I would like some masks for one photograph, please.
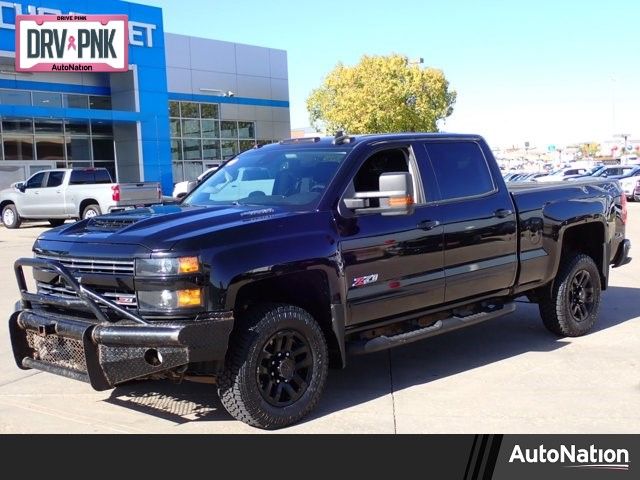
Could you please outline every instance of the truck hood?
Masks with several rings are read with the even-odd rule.
[[[0,189],[0,197],[5,197],[10,195],[11,194],[15,194],[18,190],[14,187],[12,186],[14,185],[13,183],[11,187],[3,189]]]
[[[97,217],[56,228],[46,232],[39,237],[38,242],[61,242],[102,243],[112,245],[122,244],[143,246],[152,251],[163,251],[170,250],[179,242],[185,240],[192,242],[199,237],[207,237],[213,233],[231,228],[268,221],[296,214],[288,210],[276,207],[237,205],[211,206],[207,207],[170,205],[165,205],[127,211]]]

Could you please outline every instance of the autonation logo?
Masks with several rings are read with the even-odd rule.
[[[574,445],[567,446],[562,444],[557,448],[547,448],[542,444],[535,448],[526,448],[523,450],[519,445],[515,444],[508,463],[525,463],[529,464],[544,463],[561,463],[563,467],[570,468],[596,469],[611,470],[630,470],[629,451],[626,449],[601,449],[592,444],[587,448],[579,448]]]

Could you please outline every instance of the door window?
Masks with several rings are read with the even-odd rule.
[[[26,184],[26,188],[29,189],[37,188],[41,188],[43,181],[45,173],[43,172],[35,175],[28,180]]]
[[[478,144],[470,142],[436,142],[426,144],[426,148],[434,169],[442,200],[448,200],[479,196],[495,191],[495,186],[485,158]]]
[[[355,193],[366,192],[375,192],[379,191],[379,178],[384,173],[389,173],[406,172],[411,174],[413,179],[414,201],[417,204],[424,204],[424,195],[417,166],[412,154],[408,148],[396,148],[379,151],[375,153],[368,158],[360,168],[353,180],[345,196],[348,197]]]
[[[47,182],[46,187],[50,188],[51,187],[57,187],[61,185],[62,185],[64,179],[65,173],[66,172],[60,171],[51,171],[53,172],[49,172],[49,174]]]

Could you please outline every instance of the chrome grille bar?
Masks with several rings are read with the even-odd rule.
[[[121,274],[134,275],[134,261],[87,258],[73,257],[51,256],[37,254],[35,258],[54,260],[59,262],[71,271],[86,273],[98,273]]]

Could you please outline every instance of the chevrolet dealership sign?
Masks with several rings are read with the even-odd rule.
[[[128,70],[128,49],[129,31],[127,15],[73,15],[16,15],[16,70],[23,72],[43,71],[52,72],[78,71],[95,72],[123,72]]]

